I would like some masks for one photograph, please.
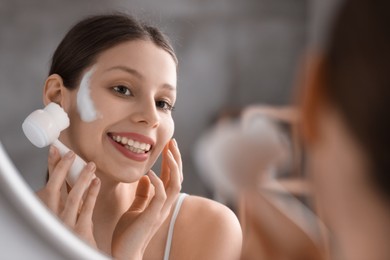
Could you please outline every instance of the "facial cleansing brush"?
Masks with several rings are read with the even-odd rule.
[[[65,111],[57,104],[52,102],[47,105],[44,109],[39,109],[31,113],[23,122],[22,126],[24,133],[31,143],[40,148],[48,146],[52,144],[57,148],[63,157],[70,149],[58,140],[61,131],[65,129],[69,126],[69,118]],[[86,163],[77,155],[68,173],[67,180],[70,186],[74,185],[82,169],[85,167]]]

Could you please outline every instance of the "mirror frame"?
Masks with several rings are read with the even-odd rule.
[[[64,226],[55,215],[53,215],[37,197],[30,187],[26,183],[6,152],[0,140],[0,195],[4,197],[14,208],[17,213],[23,220],[35,233],[42,241],[57,251],[57,253],[67,259],[86,259],[107,260],[111,258],[96,250],[77,237],[73,232]]]

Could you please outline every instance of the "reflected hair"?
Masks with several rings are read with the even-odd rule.
[[[134,18],[128,15],[121,13],[114,14],[107,14],[90,16],[74,25],[65,36],[58,46],[53,55],[49,72],[49,75],[53,74],[57,74],[61,76],[65,87],[72,89],[77,88],[83,71],[94,63],[100,54],[104,51],[110,48],[127,41],[142,40],[150,41],[170,54],[177,67],[178,61],[173,48],[167,36],[161,32],[158,28],[138,21]]]
[[[386,0],[352,0],[344,3],[333,25],[327,47],[325,51],[324,74],[325,83],[320,91],[328,102],[337,108],[354,138],[360,143],[368,157],[374,182],[390,201],[390,120],[388,113],[390,106],[390,75],[389,71],[390,65],[390,2]]]

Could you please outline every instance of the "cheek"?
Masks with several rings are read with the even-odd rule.
[[[168,118],[170,119],[162,120],[164,123],[160,125],[158,135],[159,143],[160,148],[161,146],[161,151],[164,147],[169,141],[173,136],[174,132],[174,122],[172,118]]]
[[[327,185],[329,174],[332,163],[329,163],[329,161],[327,151],[322,148],[319,148],[315,147],[311,149],[310,149],[308,154],[310,155],[309,160],[309,166],[308,168],[312,183],[316,192],[322,192],[323,190]]]
[[[320,147],[322,148],[317,148],[310,151],[309,165],[308,169],[313,192],[316,202],[322,210],[322,214],[324,219],[328,219],[329,215],[329,210],[333,208],[333,204],[339,199],[339,189],[340,185],[339,181],[337,177],[340,173],[338,169],[341,166],[334,157],[334,153],[326,147]]]
[[[98,143],[101,138],[101,131],[103,128],[104,119],[98,119],[91,122],[86,122],[81,119],[79,112],[76,106],[74,106],[68,111],[68,115],[70,119],[70,125],[68,129],[64,130],[64,136],[74,151],[83,154],[87,153],[88,147],[92,146],[97,143]]]
[[[168,138],[167,142],[172,138],[174,134],[175,126],[173,118],[171,117],[169,121],[168,120],[167,133]]]
[[[150,168],[154,165],[161,154],[165,146],[173,136],[174,130],[174,123],[172,118],[171,117],[168,121],[167,119],[162,120],[164,123],[160,125],[157,131],[157,134],[156,145],[153,152],[152,157],[151,155],[150,160],[148,163],[147,167]]]

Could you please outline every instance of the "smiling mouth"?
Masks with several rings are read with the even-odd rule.
[[[118,135],[109,135],[110,138],[117,143],[121,145],[130,151],[139,154],[145,154],[149,152],[151,150],[152,146],[149,144],[136,141],[127,137],[120,136]]]

